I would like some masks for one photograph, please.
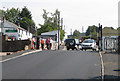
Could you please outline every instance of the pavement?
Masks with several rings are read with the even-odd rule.
[[[119,81],[117,80],[120,79],[120,68],[119,59],[120,55],[116,52],[107,52],[102,54],[104,67],[104,79],[107,79],[105,80],[110,79],[111,79],[115,81]]]
[[[29,54],[34,53],[39,51],[43,51],[40,49],[33,49],[31,50],[27,50],[16,52],[4,52],[0,53],[2,54],[0,57],[0,62],[1,62],[7,59],[11,58],[15,58]],[[7,55],[7,53],[12,53],[9,55]]]

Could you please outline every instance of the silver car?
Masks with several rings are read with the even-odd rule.
[[[85,39],[81,44],[81,48],[79,49],[83,50],[83,48],[86,52],[87,49],[92,49],[94,52],[97,48],[97,45],[95,40],[91,39]]]

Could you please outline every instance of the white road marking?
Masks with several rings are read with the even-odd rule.
[[[103,60],[101,52],[99,52],[100,58],[101,58],[101,62],[102,72],[102,81],[104,81],[104,67]]]
[[[32,51],[30,52],[24,53],[21,55],[10,58],[0,61],[0,62],[4,62],[17,58],[28,54],[38,52],[42,50],[34,50],[36,51]]]

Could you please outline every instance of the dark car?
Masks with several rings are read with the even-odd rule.
[[[80,43],[79,45],[79,39],[66,39],[65,41],[65,45],[68,51],[70,49],[74,50],[74,49],[78,50],[79,48]]]

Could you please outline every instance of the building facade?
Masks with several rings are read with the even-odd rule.
[[[60,37],[60,30],[59,33],[59,39],[58,36],[58,30],[54,30],[56,31],[44,32],[46,33],[41,33],[41,38],[42,36],[45,40],[46,39],[50,37],[53,39],[51,40],[58,42],[58,40],[59,40],[61,44]]]
[[[24,29],[19,26],[15,25],[15,24],[10,22],[6,20],[4,20],[4,23],[1,23],[0,21],[0,31],[3,35],[7,35],[9,39],[9,37],[15,37],[16,40],[24,40],[32,38],[33,34],[27,30]]]

